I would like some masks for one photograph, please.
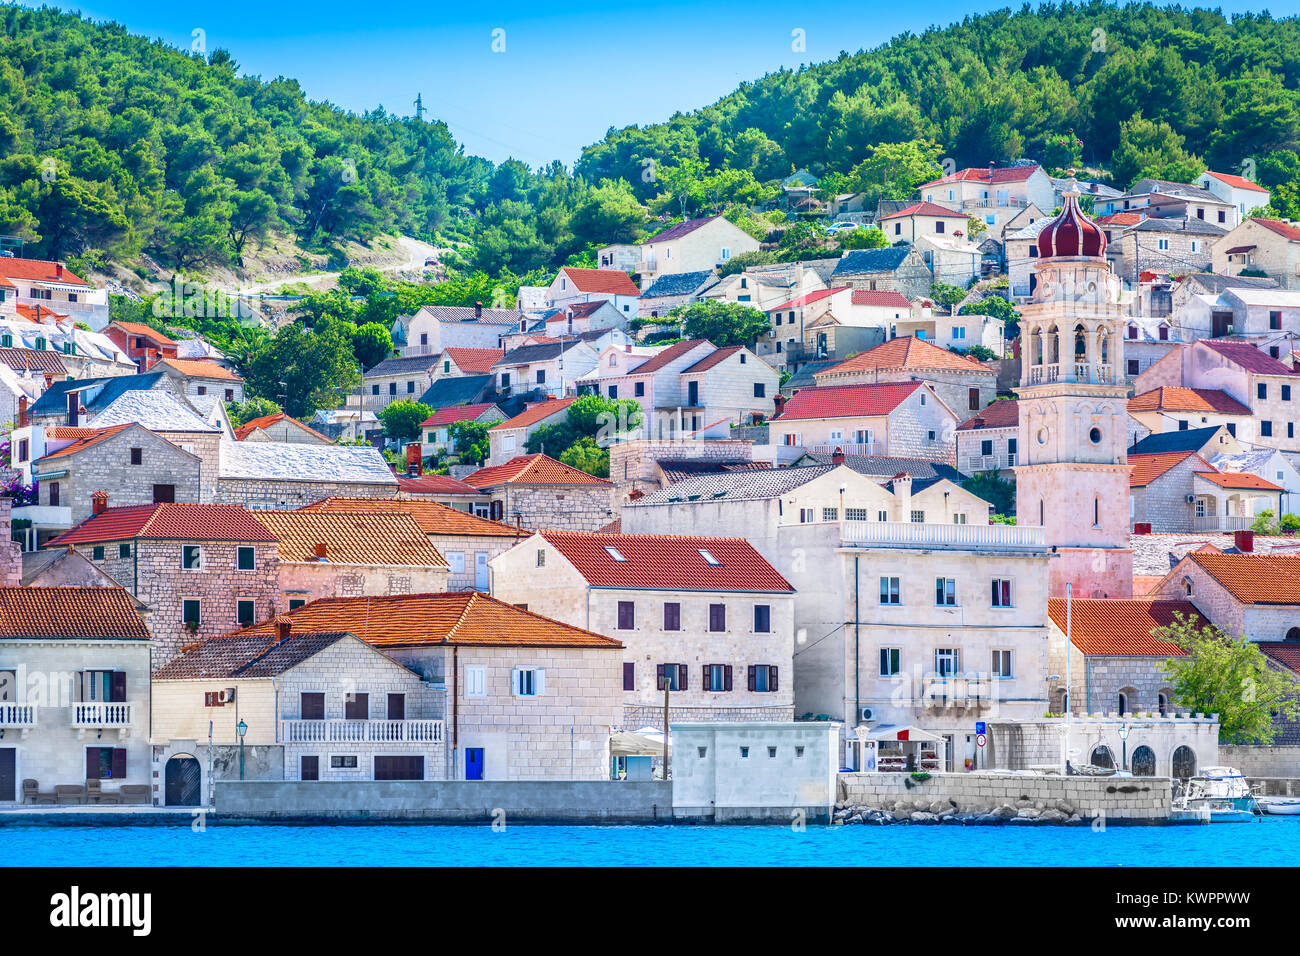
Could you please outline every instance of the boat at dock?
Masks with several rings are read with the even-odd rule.
[[[1178,815],[1206,822],[1242,822],[1251,820],[1263,813],[1256,794],[1241,772],[1231,767],[1205,767],[1201,773],[1186,780],[1178,788],[1173,799],[1173,809]]]
[[[1300,798],[1290,797],[1276,797],[1262,796],[1257,798],[1257,803],[1266,814],[1273,815],[1300,815]]]

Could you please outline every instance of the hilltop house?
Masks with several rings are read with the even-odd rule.
[[[1036,164],[1023,164],[1008,167],[966,168],[918,186],[918,195],[922,202],[936,204],[982,220],[990,237],[1001,240],[1007,226],[1016,215],[1032,204],[1040,210],[1050,210],[1056,207],[1054,186],[1050,177]]]
[[[638,314],[637,301],[641,292],[628,274],[606,269],[584,269],[566,266],[560,269],[548,290],[546,302],[548,308],[557,308],[572,303],[581,303],[605,301],[630,319]]]
[[[1236,222],[1243,222],[1250,213],[1259,208],[1268,206],[1271,200],[1271,192],[1257,183],[1238,175],[1205,170],[1199,178],[1196,185],[1234,207],[1236,211]]]
[[[688,220],[669,227],[640,244],[640,258],[634,271],[641,275],[641,290],[648,290],[661,276],[714,270],[734,256],[759,250],[759,242],[720,214]]]
[[[525,316],[520,312],[512,309],[485,308],[480,304],[472,307],[424,306],[411,316],[401,316],[396,319],[390,331],[394,345],[403,357],[436,356],[450,348],[498,350],[502,347],[502,338],[520,325]]]
[[[494,363],[491,371],[496,377],[498,391],[503,395],[531,395],[539,397],[563,398],[576,379],[591,371],[598,361],[598,349],[577,337],[571,339],[553,340],[519,346],[510,350]]]
[[[697,302],[704,291],[714,286],[719,281],[713,269],[659,275],[652,283],[644,287],[639,301],[638,316],[643,319],[653,319],[667,316],[676,306]]]
[[[244,399],[244,379],[216,361],[202,360],[192,360],[164,357],[152,367],[164,373],[170,379],[178,393],[188,396],[216,395],[226,402],[242,403]]]
[[[495,403],[488,402],[442,408],[436,411],[419,426],[424,437],[424,446],[422,450],[425,454],[434,454],[439,452],[456,453],[455,442],[451,434],[451,426],[458,422],[471,422],[489,424],[494,424],[505,420],[505,415]]]
[[[880,249],[845,251],[831,275],[831,284],[838,286],[846,285],[856,290],[883,291],[897,292],[910,299],[929,296],[933,282],[933,274],[917,247],[911,244],[902,244]]]
[[[282,412],[251,419],[234,430],[234,439],[241,441],[295,443],[311,445],[333,445],[331,439],[294,418]]]
[[[50,310],[95,329],[103,329],[108,322],[109,309],[107,290],[93,288],[90,283],[75,274],[62,262],[30,259],[6,256],[0,258],[0,286],[7,288],[6,300],[12,295],[16,306]]]

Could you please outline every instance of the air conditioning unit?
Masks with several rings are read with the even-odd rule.
[[[869,722],[875,720],[874,708],[867,706],[862,706],[860,709],[860,722]]]
[[[1186,501],[1190,504],[1195,503],[1196,499],[1196,494],[1186,494]]]
[[[218,693],[218,701],[222,704],[232,703],[235,699],[236,693],[236,688],[228,688],[219,692]]]

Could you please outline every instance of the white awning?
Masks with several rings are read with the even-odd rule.
[[[862,739],[882,741],[927,742],[933,742],[940,743],[944,742],[943,738],[912,725],[902,725],[883,724],[868,729],[858,728],[858,732]]]

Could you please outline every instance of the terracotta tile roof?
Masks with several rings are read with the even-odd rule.
[[[398,492],[421,495],[472,495],[477,496],[481,494],[478,489],[448,475],[433,475],[407,476],[397,475]]]
[[[42,324],[52,321],[62,320],[69,317],[67,313],[59,313],[45,306],[17,303],[14,308],[18,316],[33,322]]]
[[[543,313],[546,323],[552,323],[567,322],[568,318],[587,318],[609,304],[603,300],[597,301],[568,303],[558,307],[549,313]]]
[[[1212,413],[1250,416],[1250,409],[1222,390],[1173,386],[1162,386],[1140,394],[1129,400],[1128,406],[1129,412],[1158,411],[1210,412]]]
[[[1198,471],[1196,475],[1224,488],[1241,489],[1251,489],[1283,492],[1285,489],[1256,475],[1247,473],[1227,473],[1215,471],[1206,472]]]
[[[1094,221],[1099,225],[1111,225],[1126,226],[1135,225],[1141,222],[1144,218],[1140,213],[1126,212],[1117,212],[1099,218]]]
[[[914,336],[904,336],[892,339],[828,369],[822,374],[827,375],[887,369],[926,369],[976,372],[990,376],[996,375],[979,363]]]
[[[257,511],[257,520],[274,534],[279,543],[277,553],[281,562],[306,563],[321,563],[317,548],[324,545],[326,561],[331,564],[377,566],[447,567],[447,561],[429,542],[426,534],[410,514],[398,512],[378,513],[355,513],[298,510],[294,511]]]
[[[1223,173],[1207,170],[1205,174],[1214,178],[1232,187],[1242,189],[1261,192],[1269,192],[1254,182],[1238,175]]]
[[[1203,458],[1190,451],[1180,451],[1152,454],[1130,455],[1127,460],[1131,467],[1130,478],[1130,487],[1144,487],[1187,459],[1194,457],[1208,469],[1209,465]]]
[[[895,291],[871,290],[855,290],[852,294],[850,302],[854,305],[894,308],[905,310],[911,310],[911,303],[905,296]]]
[[[469,348],[453,347],[442,350],[444,357],[451,359],[459,369],[465,372],[482,373],[489,372],[494,363],[502,358],[505,353],[504,349]]]
[[[142,324],[117,320],[110,324],[130,334],[149,338],[157,344],[167,346],[174,346],[178,344],[162,333],[146,325]]]
[[[481,489],[504,484],[546,484],[611,485],[609,480],[591,475],[539,453],[530,455],[518,456],[501,465],[483,468],[464,478],[466,483]]]
[[[71,444],[48,454],[35,461],[39,462],[68,457],[97,444],[133,426],[136,423],[125,423],[104,428],[89,430],[90,434],[80,437]]]
[[[47,439],[74,441],[93,436],[100,430],[89,427],[77,427],[56,425],[54,426],[46,426],[45,434]]]
[[[89,287],[89,283],[69,270],[61,263],[53,261],[5,257],[0,259],[0,274],[10,279],[32,280],[84,286]],[[62,266],[62,274],[57,274]]]
[[[645,588],[671,590],[745,592],[793,592],[792,586],[744,539],[736,538],[542,531],[540,535],[572,564],[591,586],[611,588]],[[720,563],[712,564],[701,552],[710,554]],[[624,560],[618,560],[609,551],[613,548]]]
[[[1286,668],[1294,672],[1300,673],[1300,644],[1293,642],[1258,642],[1256,646],[1265,656]]]
[[[426,535],[465,536],[518,537],[531,532],[454,509],[431,500],[412,498],[387,499],[331,497],[306,506],[298,510],[334,513],[401,513],[410,515]]]
[[[1277,234],[1293,241],[1300,241],[1300,229],[1285,222],[1278,220],[1262,218],[1253,218],[1252,221]]]
[[[774,416],[773,421],[840,418],[888,415],[923,385],[921,381],[893,383],[818,386],[800,389],[785,404],[780,414]]]
[[[1300,605],[1300,556],[1214,553],[1197,551],[1187,554],[1184,560],[1191,560],[1218,582],[1239,601],[1246,604],[1281,605]]]
[[[1204,617],[1192,603],[1180,600],[1103,598],[1099,599],[1073,599],[1070,610],[1072,644],[1087,656],[1178,657],[1185,656],[1185,652],[1175,643],[1152,636],[1152,630],[1176,623],[1176,613],[1205,622]],[[1049,598],[1049,613],[1053,622],[1062,633],[1066,632],[1066,600],[1062,598]]]
[[[494,407],[495,403],[488,402],[466,405],[452,406],[436,410],[431,416],[421,423],[421,428],[435,427],[441,425],[448,425],[461,421],[472,421],[485,412]]]
[[[932,202],[921,201],[900,209],[895,212],[880,217],[880,221],[913,216],[925,216],[966,220],[967,216],[962,213],[956,212]]]
[[[656,372],[671,363],[703,345],[712,345],[706,339],[696,339],[675,343],[666,347],[643,363],[629,371],[628,375],[638,375]]]
[[[235,429],[235,439],[241,441],[246,439],[249,434],[258,429],[265,429],[281,421],[286,421],[319,438],[329,444],[333,444],[332,440],[285,413],[283,412],[252,419]]]
[[[11,282],[2,275],[0,275],[0,287],[7,288],[16,289],[17,287]]]
[[[38,639],[68,638],[149,641],[150,635],[137,611],[135,599],[121,587],[0,587],[0,640],[25,638]]]
[[[743,346],[730,346],[732,347],[719,348],[691,366],[683,370],[680,374],[691,374],[705,371],[714,367],[731,356],[743,350]]]
[[[1293,370],[1249,343],[1214,340],[1201,340],[1199,344],[1214,351],[1250,372],[1272,375],[1294,375]]]
[[[34,371],[60,376],[68,375],[67,369],[57,353],[48,349],[8,348],[0,348],[0,362],[17,372]]]
[[[527,408],[519,414],[502,422],[493,425],[491,430],[517,428],[530,426],[539,422],[568,408],[577,399],[574,397],[559,399],[549,399]]]
[[[999,168],[979,167],[961,169],[952,174],[930,182],[922,184],[919,188],[952,182],[965,181],[988,183],[1023,182],[1041,167],[1033,165]]]
[[[815,302],[843,291],[849,287],[843,286],[839,287],[812,291],[767,309],[768,312],[772,312],[795,309]]]
[[[258,522],[252,513],[237,505],[169,503],[126,507],[111,507],[87,519],[48,543],[48,548],[72,544],[126,540],[131,538],[221,541],[274,542],[276,537],[267,527]]]
[[[170,680],[236,678],[254,679],[276,676],[312,657],[345,637],[347,633],[302,633],[278,642],[274,635],[229,636],[213,638],[183,647],[181,653],[152,674],[153,680]]]
[[[289,621],[292,630],[315,632],[348,632],[376,647],[394,647],[451,644],[491,646],[566,647],[618,650],[623,646],[619,641],[531,613],[476,591],[319,599],[280,616]],[[232,637],[275,634],[275,619],[233,633]]]
[[[588,293],[626,295],[639,297],[640,291],[627,273],[615,270],[585,269],[565,266],[561,270],[577,291]]]
[[[169,366],[187,377],[195,377],[217,379],[235,382],[242,382],[243,378],[214,361],[202,360],[193,360],[174,358],[164,358],[157,364]]]
[[[997,428],[1017,427],[1019,422],[1018,409],[1018,400],[1003,400],[992,403],[982,411],[959,425],[957,430],[975,430]]]

